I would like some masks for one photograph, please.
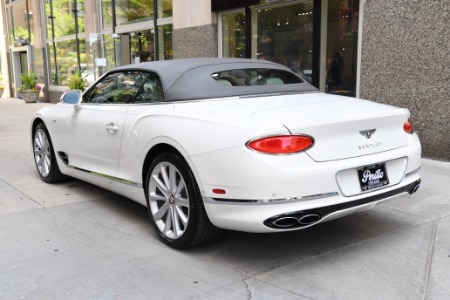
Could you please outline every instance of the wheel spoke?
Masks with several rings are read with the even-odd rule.
[[[176,169],[172,164],[169,168],[169,183],[170,187],[169,188],[170,192],[175,194],[177,193],[174,193],[177,186],[176,181],[177,175],[177,171]]]
[[[39,130],[36,134],[35,140],[36,144],[38,147],[38,148],[42,150],[43,149],[42,142],[42,134]]]
[[[168,167],[164,165],[164,166],[162,165],[160,169],[160,173],[161,173],[164,183],[163,183],[167,192],[170,193],[171,191],[169,175],[167,172],[167,169]]]
[[[176,209],[176,213],[177,211],[178,218],[182,223],[184,226],[185,227],[186,227],[188,222],[188,218],[185,214],[181,208],[182,207],[177,206]]]
[[[169,207],[169,211],[166,217],[165,221],[165,225],[164,232],[166,235],[166,236],[171,234],[168,233],[171,231],[172,219],[172,207]]]
[[[160,208],[154,215],[155,222],[161,219],[166,213],[170,206],[170,204],[168,201],[164,203]]]
[[[44,156],[42,155],[36,155],[35,157],[36,165],[40,168],[42,167],[43,161]]]
[[[155,183],[157,187],[160,191],[162,193],[163,193],[166,198],[169,198],[170,196],[170,192],[167,188],[165,184],[161,181],[158,175],[154,175],[153,178]]]
[[[183,180],[180,180],[180,181],[177,186],[174,192],[174,194],[178,197],[180,196],[182,191],[185,189],[185,185]]]
[[[157,201],[166,201],[167,199],[167,197],[158,195],[158,194],[153,193],[149,195],[150,200]]]
[[[43,151],[45,151],[45,152],[49,150],[49,145],[47,137],[45,135],[43,136],[42,147]]]
[[[182,234],[180,228],[179,220],[176,208],[172,206],[171,213],[173,214],[172,219],[172,229],[176,239],[177,238]]]
[[[44,169],[46,174],[49,174],[50,170],[51,162],[50,157],[47,155],[45,155],[44,158]]]
[[[177,204],[181,205],[179,206],[188,207],[189,209],[189,199],[185,198],[177,197]]]

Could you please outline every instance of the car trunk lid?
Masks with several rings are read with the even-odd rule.
[[[283,105],[252,112],[254,116],[280,122],[293,134],[304,134],[313,137],[315,141],[314,146],[306,151],[314,161],[326,161],[344,159],[387,151],[405,146],[408,142],[407,136],[403,130],[403,126],[409,115],[408,110],[357,99],[323,94],[309,94],[307,103],[298,100],[297,104],[288,101]],[[307,95],[295,95],[302,98]]]

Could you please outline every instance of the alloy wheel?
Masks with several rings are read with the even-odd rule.
[[[148,193],[150,210],[155,223],[162,234],[167,238],[175,240],[180,238],[185,232],[188,226],[190,214],[190,203],[189,196],[185,180],[176,166],[171,163],[163,160],[154,167],[150,176]]]
[[[41,176],[46,177],[49,175],[51,168],[51,153],[50,144],[48,138],[46,134],[42,129],[38,129],[35,134],[33,143],[34,149],[34,156],[36,165],[39,172]]]

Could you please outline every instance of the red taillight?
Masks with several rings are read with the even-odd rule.
[[[414,133],[414,127],[412,122],[411,119],[407,118],[409,119],[405,122],[403,129],[404,127],[404,131],[410,134]]]
[[[283,135],[281,136],[273,136],[259,139],[251,141],[246,145],[251,149],[260,152],[271,154],[290,154],[299,152],[304,151],[308,149],[313,146],[314,142],[313,138],[308,136],[300,135]]]
[[[213,193],[218,194],[223,194],[221,195],[226,194],[226,191],[222,189],[213,189],[213,191],[212,189]]]

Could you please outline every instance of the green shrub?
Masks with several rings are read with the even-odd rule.
[[[37,76],[34,72],[29,72],[28,74],[26,73],[22,73],[21,75],[22,85],[19,89],[20,93],[22,91],[39,91],[38,87],[36,86],[38,85]]]
[[[81,90],[82,92],[85,91],[87,83],[87,82],[84,76],[83,78],[82,75],[80,71],[77,71],[68,81],[69,89],[72,90]]]

